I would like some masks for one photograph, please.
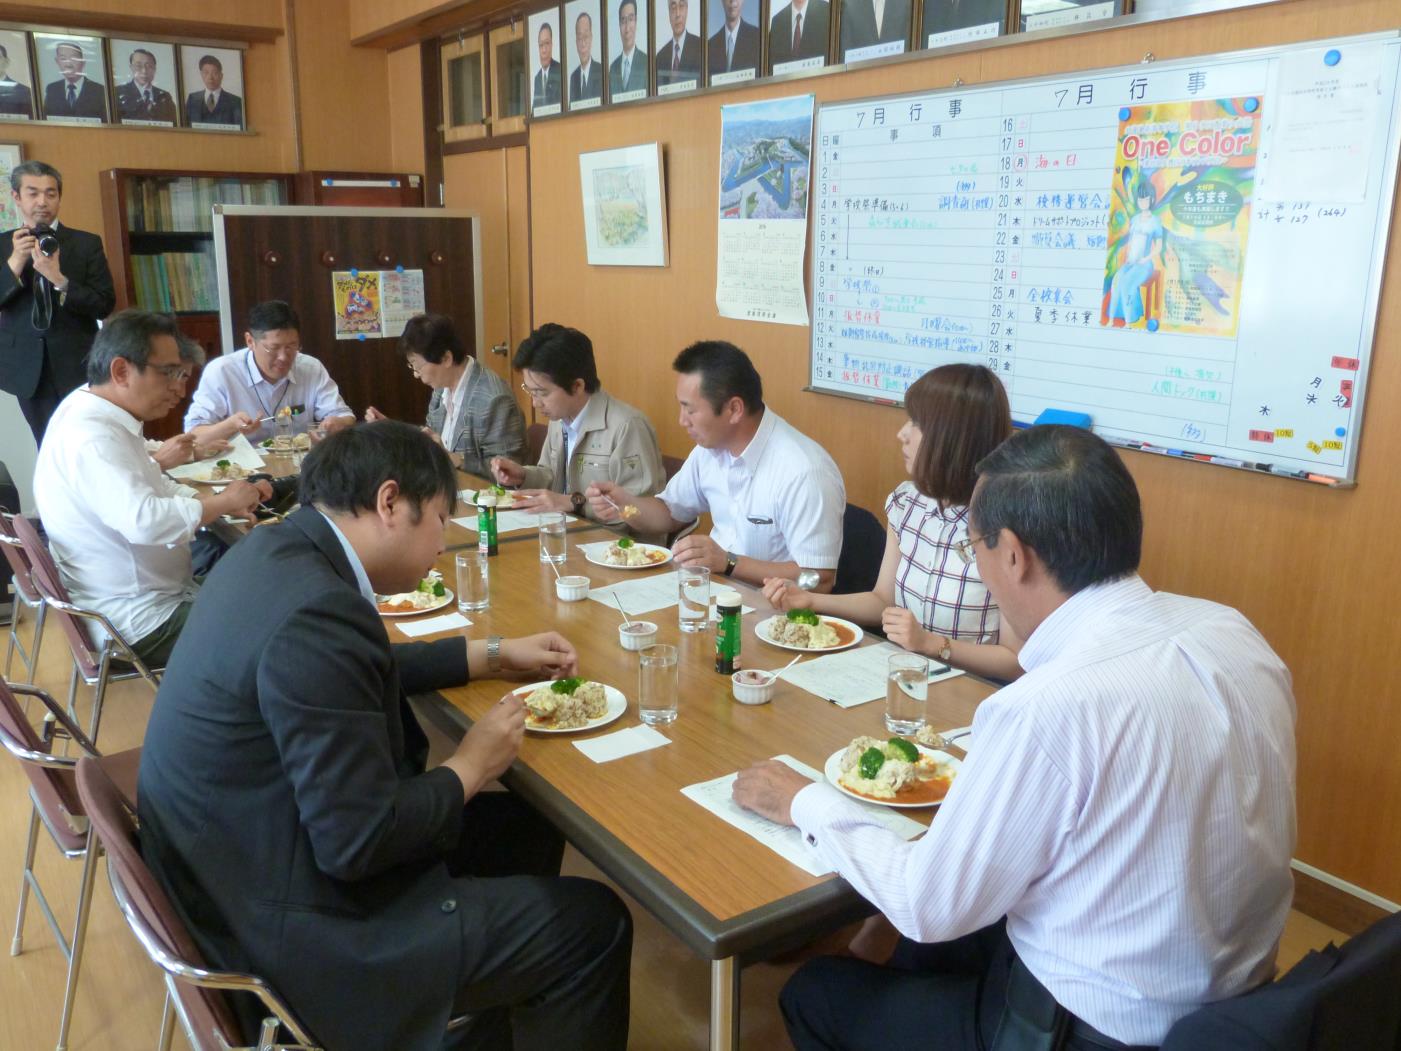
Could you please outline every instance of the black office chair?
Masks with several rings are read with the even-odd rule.
[[[1174,1024],[1160,1051],[1401,1051],[1401,913],[1380,920],[1339,947],[1330,943],[1326,948],[1310,952],[1283,977],[1244,994],[1203,1007]]]
[[[837,568],[833,592],[839,594],[867,592],[873,590],[877,582],[884,553],[886,529],[876,516],[864,508],[848,503],[844,509],[842,546]]]

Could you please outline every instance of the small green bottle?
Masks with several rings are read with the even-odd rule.
[[[493,557],[499,553],[497,514],[497,498],[494,493],[485,490],[478,493],[477,500],[477,522],[479,542],[479,551]]]
[[[718,674],[732,675],[737,668],[741,647],[741,627],[742,597],[736,590],[724,589],[718,592],[716,598],[718,619],[716,629],[715,668]]]

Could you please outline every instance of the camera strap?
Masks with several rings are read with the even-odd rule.
[[[31,308],[31,324],[36,331],[44,332],[50,328],[53,314],[52,284],[42,275],[35,271],[34,278],[34,291]]]

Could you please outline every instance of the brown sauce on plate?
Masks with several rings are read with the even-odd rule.
[[[862,793],[843,784],[844,789],[854,795],[879,803],[895,803],[915,805],[927,805],[942,802],[949,790],[952,779],[948,777],[937,777],[927,780],[919,780],[897,792],[893,799]]]

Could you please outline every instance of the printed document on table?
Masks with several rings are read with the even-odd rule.
[[[889,642],[873,646],[859,647],[801,662],[782,672],[780,677],[819,697],[846,708],[884,698],[886,694],[887,664],[890,655],[906,652]],[[961,676],[963,672],[931,658],[930,663],[930,685]]]
[[[508,510],[497,510],[497,530],[499,534],[526,529],[538,529],[540,514],[535,512],[528,512]],[[471,515],[452,519],[453,523],[473,532],[477,532],[477,515]],[[578,521],[577,517],[565,515],[565,524]]]
[[[806,845],[798,829],[791,826],[782,826],[741,807],[732,799],[732,787],[738,775],[730,774],[710,781],[685,787],[682,793],[727,823],[739,829],[777,853],[786,860],[814,876],[823,876],[831,872]],[[869,807],[873,818],[903,839],[910,839],[926,830],[925,826],[893,810],[873,804]],[[787,755],[780,755],[775,758],[816,783],[824,778],[819,771]]]
[[[616,611],[615,597],[630,616],[636,616],[678,604],[678,573],[674,572],[650,575],[601,587],[591,589],[588,597]]]

